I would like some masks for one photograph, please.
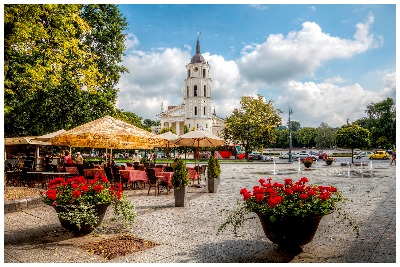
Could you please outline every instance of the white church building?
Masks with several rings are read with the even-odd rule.
[[[186,79],[184,80],[183,103],[178,106],[169,106],[165,112],[162,107],[161,113],[156,116],[160,118],[160,126],[152,127],[153,133],[158,133],[163,128],[173,129],[178,135],[184,134],[184,127],[186,126],[190,131],[194,129],[201,129],[207,131],[216,135],[220,135],[221,130],[225,127],[224,120],[216,115],[214,108],[214,112],[211,111],[212,91],[212,80],[210,76],[210,71],[211,67],[201,54],[200,51],[200,43],[199,38],[197,38],[196,53],[191,59],[190,63],[186,65]]]

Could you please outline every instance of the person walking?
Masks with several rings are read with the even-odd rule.
[[[392,159],[390,165],[392,165],[393,161],[395,166],[396,164],[396,152],[397,151],[393,150],[392,155]]]
[[[79,175],[82,176],[85,174],[83,172],[84,168],[83,163],[83,158],[80,152],[76,152],[75,163],[76,163]]]

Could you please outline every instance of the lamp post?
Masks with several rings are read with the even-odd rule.
[[[292,157],[292,141],[291,128],[291,124],[290,115],[292,114],[292,110],[290,106],[289,109],[289,118],[288,122],[289,132],[289,157],[288,162],[293,162]]]

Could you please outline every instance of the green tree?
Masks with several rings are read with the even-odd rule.
[[[344,125],[337,130],[336,135],[336,143],[338,147],[343,148],[351,149],[353,155],[353,150],[356,148],[362,148],[369,147],[370,145],[370,132],[366,129],[355,124],[347,124],[349,125]],[[354,158],[352,156],[352,164],[353,162]]]
[[[4,124],[4,132],[6,137],[32,135],[38,135],[61,129],[68,129],[93,120],[106,115],[115,115],[119,113],[115,108],[118,89],[114,86],[118,83],[120,73],[126,70],[120,64],[123,51],[124,41],[122,31],[126,26],[125,19],[118,13],[110,11],[117,8],[113,5],[103,5],[97,8],[83,5],[5,5],[4,13],[5,77],[4,105],[5,109]],[[101,17],[104,23],[98,26],[96,18]],[[115,20],[119,17],[120,27],[116,27]],[[91,15],[85,17],[85,10],[90,10]],[[105,9],[111,12],[100,12]]]
[[[335,130],[332,128],[326,123],[322,122],[318,128],[317,129],[317,133],[315,139],[315,141],[318,147],[323,148],[328,148],[334,145],[335,141]]]
[[[308,127],[303,127],[298,131],[296,135],[297,139],[299,145],[307,147],[311,147],[315,146],[315,139],[317,135],[317,131],[316,128]]]
[[[274,143],[275,143],[275,128],[281,124],[280,110],[275,110],[272,104],[272,100],[265,102],[263,96],[259,95],[256,99],[250,96],[243,96],[241,99],[241,107],[234,109],[231,115],[226,118],[225,123],[225,128],[223,132],[225,139],[235,143],[241,144],[245,147],[246,157],[249,151],[263,147],[267,147]]]
[[[393,98],[388,98],[380,102],[376,103],[371,102],[367,107],[366,112],[367,116],[357,121],[356,123],[365,128],[369,130],[371,134],[371,140],[372,146],[377,147],[381,145],[386,146],[393,146],[396,142],[396,107]],[[387,140],[387,142],[382,142],[382,140]],[[381,139],[384,137],[385,139]]]
[[[288,129],[286,128],[281,129],[277,128],[275,130],[276,141],[275,142],[275,147],[280,148],[285,148],[289,146]]]

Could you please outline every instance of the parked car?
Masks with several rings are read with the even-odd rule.
[[[353,154],[353,158],[357,159],[361,159],[363,157],[368,157],[373,153],[369,151],[363,151],[358,154],[354,155]]]
[[[362,152],[360,149],[354,149],[353,151],[353,155],[356,155]]]
[[[248,158],[252,160],[257,160],[268,161],[272,161],[273,159],[271,157],[258,152],[253,152],[249,154]]]
[[[385,151],[376,151],[370,155],[369,158],[370,159],[389,159],[390,157],[390,155]]]
[[[287,152],[285,153],[281,153],[279,156],[280,159],[289,159],[289,153]],[[292,153],[292,159],[297,159],[299,155],[297,154],[299,153]]]

